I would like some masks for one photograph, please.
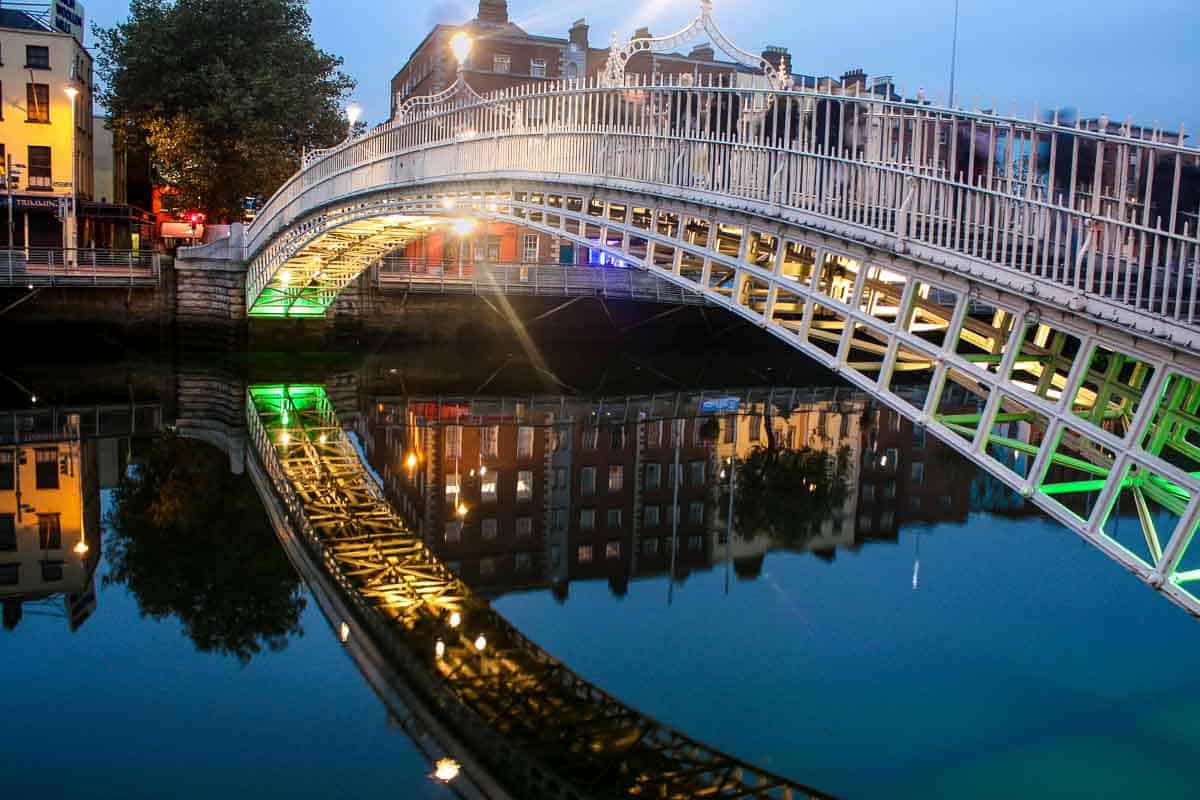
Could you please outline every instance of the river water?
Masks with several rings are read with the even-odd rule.
[[[366,682],[283,553],[248,477],[231,472],[229,453],[178,435],[202,419],[236,427],[248,384],[311,384],[325,387],[394,505],[445,562],[522,632],[584,677],[638,710],[751,763],[843,797],[1189,797],[1200,751],[1200,636],[1196,622],[1060,526],[1027,508],[992,480],[862,395],[773,351],[759,356],[664,354],[650,347],[582,360],[569,349],[534,366],[512,356],[413,352],[191,360],[110,354],[103,363],[38,362],[4,367],[0,390],[0,453],[14,454],[23,497],[0,481],[0,518],[13,511],[13,548],[0,528],[1,672],[8,725],[0,758],[6,797],[450,797],[453,792],[428,777],[433,767]],[[820,503],[735,488],[734,532],[728,524],[728,473],[770,447],[824,457],[831,484],[812,488]],[[454,525],[458,500],[471,501],[465,523]]]

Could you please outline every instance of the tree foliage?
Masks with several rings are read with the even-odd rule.
[[[104,583],[125,585],[135,597],[143,614],[159,619],[176,616],[198,650],[235,656],[244,664],[265,647],[273,652],[284,648],[290,636],[301,634],[300,618],[305,605],[301,582],[280,547],[254,489],[246,477],[231,475],[225,455],[210,446],[169,436],[156,442],[145,463],[119,483],[109,521],[113,533],[105,547],[110,569]]]
[[[97,28],[98,70],[103,86],[98,96],[111,114],[114,132],[125,145],[146,147],[162,181],[178,190],[182,204],[206,210],[212,219],[237,219],[244,196],[259,192],[269,195],[297,169],[304,150],[331,146],[347,134],[347,124],[340,111],[341,100],[355,85],[341,70],[342,60],[317,48],[311,37],[311,21],[304,0],[131,0],[129,19],[110,28]]]
[[[821,525],[847,499],[850,452],[846,446],[836,453],[805,447],[795,449],[779,446],[769,413],[766,418],[767,446],[756,448],[738,464],[735,483],[735,502],[734,521],[738,531],[748,539],[762,532],[786,546],[801,547],[817,533]]]

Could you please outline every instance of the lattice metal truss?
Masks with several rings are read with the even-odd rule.
[[[574,196],[553,185],[530,183],[529,191],[388,193],[325,212],[329,220],[362,216],[442,214],[449,204],[461,212],[511,222],[595,249],[646,270],[756,323],[927,428],[1194,615],[1200,615],[1200,546],[1189,549],[1196,527],[1200,480],[1200,439],[1196,432],[1200,372],[1194,358],[1083,320],[1069,310],[1004,291],[888,253],[876,252],[757,217],[613,190]]]
[[[449,572],[393,512],[340,423],[322,386],[256,386],[249,388],[248,421],[255,446],[293,520],[323,553],[323,566],[355,606],[397,635],[410,653],[417,653],[424,680],[432,679],[449,701],[470,711],[468,716],[446,714],[471,730],[459,730],[465,741],[480,742],[479,730],[502,742],[508,753],[484,752],[475,754],[501,778],[529,774],[514,765],[511,752],[536,765],[542,780],[538,789],[520,786],[521,797],[774,798],[824,798],[828,795],[764,771],[704,745],[631,709],[579,677],[523,636]]]

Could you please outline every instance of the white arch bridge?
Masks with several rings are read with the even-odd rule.
[[[246,231],[247,311],[251,316],[321,315],[355,276],[440,225],[464,230],[476,220],[511,222],[588,248],[748,319],[930,429],[1190,613],[1200,616],[1200,545],[1188,549],[1200,518],[1200,330],[1196,281],[1200,154],[1160,131],[1049,115],[1043,122],[866,94],[798,91],[771,69],[742,86],[664,76],[641,80],[622,69],[640,51],[676,46],[686,32],[661,40],[640,40],[597,82],[547,82],[482,98],[460,82],[370,133],[309,157]],[[712,24],[707,3],[689,31]]]

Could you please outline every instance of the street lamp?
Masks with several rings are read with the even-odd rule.
[[[77,163],[76,120],[76,101],[80,91],[77,85],[73,82],[69,82],[64,88],[64,92],[70,100],[71,108],[71,196],[66,228],[64,232],[64,249],[69,251],[74,249],[77,244],[77,214],[76,210],[77,198]],[[71,259],[70,254],[66,258]]]
[[[473,41],[469,35],[462,31],[460,31],[451,38],[450,47],[458,63],[458,72],[461,74],[465,67],[466,60],[469,56],[473,46]]]
[[[347,142],[353,139],[355,135],[354,129],[362,114],[362,108],[356,101],[352,101],[345,107],[345,113],[348,123],[348,131],[346,139]]]

